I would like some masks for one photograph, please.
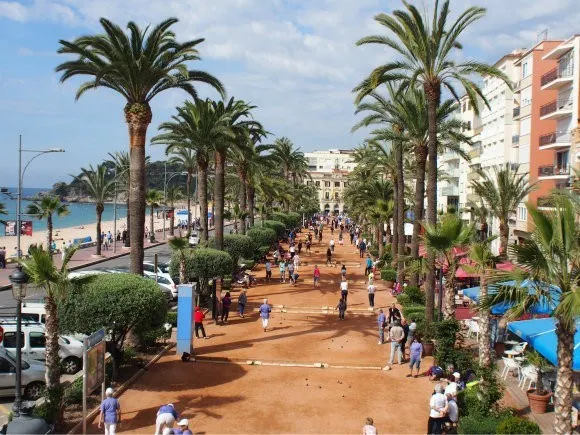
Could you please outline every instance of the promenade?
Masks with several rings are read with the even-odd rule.
[[[173,351],[164,357],[119,398],[123,413],[120,431],[130,433],[153,433],[157,409],[163,404],[173,403],[182,418],[189,418],[191,431],[197,433],[359,433],[366,417],[373,417],[379,433],[425,433],[432,383],[426,378],[407,378],[408,365],[394,365],[391,371],[382,371],[388,360],[390,344],[379,345],[375,312],[369,310],[363,263],[353,246],[336,246],[334,256],[335,266],[325,266],[325,255],[331,231],[325,229],[322,244],[314,243],[311,255],[302,251],[299,283],[295,286],[280,282],[278,268],[273,269],[273,281],[266,283],[263,264],[255,268],[259,283],[248,290],[248,302],[246,318],[239,318],[236,312],[237,290],[232,293],[234,301],[229,323],[223,326],[205,322],[209,340],[194,340],[195,360],[185,363]],[[348,309],[345,321],[340,321],[334,309],[340,297],[340,266],[346,264],[349,284]],[[267,332],[263,331],[256,309],[267,296],[273,309],[270,326]],[[394,299],[378,279],[375,308],[389,306]],[[321,286],[314,289],[312,278],[315,263],[321,268]],[[431,365],[432,359],[427,357],[421,365],[425,370]],[[101,433],[94,423],[89,426],[89,433]]]

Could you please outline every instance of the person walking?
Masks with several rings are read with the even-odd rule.
[[[371,257],[370,254],[367,254],[367,257],[365,261],[365,275],[367,275],[367,276],[372,272],[373,266],[373,262]]]
[[[400,321],[396,319],[394,326],[390,329],[389,333],[389,337],[391,344],[391,350],[390,354],[389,365],[392,365],[394,361],[395,353],[397,354],[398,364],[401,365],[402,363],[402,350],[401,345],[404,338],[404,333],[403,329],[400,325]]]
[[[222,324],[228,323],[229,311],[230,311],[231,303],[231,299],[230,292],[226,292],[225,296],[221,299],[222,305],[222,309],[221,320]]]
[[[282,260],[279,266],[280,276],[280,281],[283,283],[285,283],[286,273],[286,261],[284,260]]]
[[[402,317],[400,312],[395,303],[393,302],[391,307],[389,308],[387,321],[390,326],[394,325],[395,321],[400,321]]]
[[[377,435],[377,431],[375,425],[374,427],[374,422],[372,418],[371,417],[367,417],[365,421],[365,425],[363,427],[363,435]]]
[[[417,324],[415,323],[414,318],[410,317],[410,323],[408,327],[407,340],[406,344],[409,349],[409,358],[410,356],[410,347],[413,342],[415,334],[417,328]]]
[[[369,284],[367,288],[368,294],[369,306],[371,309],[374,308],[374,302],[376,287],[373,283]]]
[[[268,300],[269,299],[265,298],[262,305],[260,306],[259,311],[260,316],[261,320],[264,331],[266,333],[269,322],[270,317],[271,309],[270,305],[268,304]]]
[[[295,258],[294,257],[296,249],[293,243],[292,242],[289,248],[290,256],[291,259]]]
[[[310,254],[311,252],[311,245],[310,234],[309,237],[307,241],[306,242],[306,252]]]
[[[294,283],[293,279],[294,275],[294,264],[292,260],[291,261],[288,265],[287,270],[288,268],[289,282],[289,283],[293,284]]]
[[[364,258],[364,255],[366,251],[366,244],[364,240],[359,244],[359,246],[360,258]]]
[[[238,312],[240,317],[244,318],[244,314],[245,306],[247,303],[247,294],[245,289],[242,289],[242,290],[238,297]]]
[[[298,244],[298,255],[302,254],[301,253],[301,249],[302,251],[303,243],[301,239]]]
[[[318,267],[318,265],[315,265],[313,274],[314,280],[314,287],[316,288],[320,286],[319,282],[320,280],[320,270]]]
[[[155,435],[161,435],[165,427],[171,429],[178,418],[178,414],[174,407],[173,403],[169,403],[160,407],[157,413],[156,422],[156,428]]]
[[[327,259],[326,264],[327,266],[330,265],[332,266],[332,252],[330,248],[331,247],[327,248],[327,252],[326,255]]]
[[[329,245],[331,252],[334,252],[335,244],[334,238],[331,238],[330,243],[329,241]]]
[[[103,424],[104,425],[105,435],[115,435],[117,426],[121,423],[121,410],[119,402],[116,398],[113,397],[114,391],[111,387],[106,389],[105,394],[106,398],[101,402],[100,409],[100,414],[98,424],[99,430]]]
[[[345,299],[345,303],[346,302],[348,295],[348,283],[346,279],[347,278],[343,278],[340,284],[341,296],[341,297]]]
[[[344,320],[345,316],[345,313],[347,309],[347,302],[345,297],[341,297],[335,309],[339,311],[339,320]]]
[[[414,336],[411,343],[409,347],[409,351],[410,361],[409,365],[410,369],[410,374],[406,377],[413,377],[413,368],[415,367],[416,371],[415,378],[418,377],[422,357],[423,353],[423,346],[419,337],[418,336]]]
[[[379,332],[379,339],[378,344],[382,345],[383,343],[384,345],[384,330],[386,326],[386,316],[381,308],[380,310],[379,308],[379,313],[377,319],[378,328]]]
[[[298,271],[300,263],[300,258],[299,254],[296,254],[294,257],[293,261],[294,267],[294,272],[297,273],[298,273]]]
[[[265,278],[267,283],[269,283],[272,276],[271,267],[272,267],[271,263],[269,259],[267,259],[265,265],[265,269],[266,273]]]
[[[341,278],[346,279],[346,272],[347,272],[345,264],[343,264],[341,270]]]
[[[203,321],[208,311],[207,309],[202,311],[200,306],[196,306],[194,310],[194,326],[195,334],[196,338],[200,338],[199,335],[199,331],[201,331],[203,339],[207,339],[209,338],[206,334],[203,324]]]
[[[404,334],[403,339],[401,343],[401,350],[403,362],[405,362],[406,348],[406,344],[408,339],[409,327],[408,323],[407,323],[406,319],[402,319],[401,324],[401,326],[403,329]]]

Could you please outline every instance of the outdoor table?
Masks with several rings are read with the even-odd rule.
[[[519,342],[519,341],[512,340],[508,340],[504,342],[504,344],[510,346],[514,346],[520,343]]]

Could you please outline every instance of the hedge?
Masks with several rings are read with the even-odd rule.
[[[538,424],[529,420],[525,418],[514,416],[503,418],[497,426],[495,433],[500,434],[540,434],[542,433]]]
[[[395,269],[389,268],[383,268],[381,271],[381,279],[387,281],[394,281],[396,280],[397,272]]]
[[[276,232],[272,228],[259,227],[255,227],[247,231],[247,236],[251,239],[253,250],[252,258],[259,259],[268,252],[270,248],[277,240]]]
[[[263,221],[262,226],[266,228],[269,228],[275,231],[277,239],[280,239],[284,237],[286,231],[286,227],[284,223],[276,220],[267,220]]]
[[[223,251],[227,252],[231,257],[233,266],[237,266],[239,258],[249,258],[253,257],[254,251],[254,247],[251,239],[248,235],[234,234],[224,235],[223,242]],[[212,245],[215,246],[215,239],[211,238]]]
[[[195,248],[197,249],[185,251],[186,278],[188,282],[192,282],[197,279],[207,279],[215,277],[223,277],[231,275],[233,268],[233,262],[231,257],[227,252],[210,248]],[[178,253],[174,253],[170,262],[170,273],[172,276],[179,275],[179,265],[180,259]]]
[[[419,287],[413,286],[407,286],[404,290],[404,294],[406,294],[409,298],[412,304],[425,305],[425,294]]]

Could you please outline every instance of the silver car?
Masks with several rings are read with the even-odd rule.
[[[24,396],[30,400],[36,400],[42,396],[45,386],[45,373],[46,367],[42,362],[21,360],[21,379]],[[13,396],[15,392],[16,363],[14,354],[4,348],[0,348],[0,396]]]

